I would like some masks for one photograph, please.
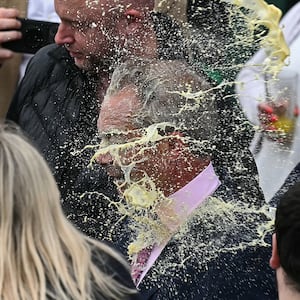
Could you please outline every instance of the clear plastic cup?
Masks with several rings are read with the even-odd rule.
[[[267,105],[269,106],[270,110],[268,115],[266,115],[267,121],[267,126],[265,126],[265,133],[271,139],[284,144],[290,143],[293,139],[297,119],[299,112],[297,101],[298,97],[298,73],[291,70],[283,70],[276,77],[272,76],[266,76],[266,87]]]

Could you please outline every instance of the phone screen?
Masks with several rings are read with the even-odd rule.
[[[2,47],[9,49],[15,52],[34,54],[41,48],[49,44],[54,43],[54,38],[56,33],[58,29],[59,23],[56,23],[44,21],[40,21],[29,19],[19,19],[22,24],[20,30],[22,34],[22,39],[8,42],[2,43]]]

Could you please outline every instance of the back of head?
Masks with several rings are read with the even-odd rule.
[[[277,247],[280,263],[287,276],[286,277],[286,284],[290,285],[300,293],[300,183],[297,183],[284,194],[280,201],[276,212],[275,229],[277,240]]]
[[[48,296],[52,299],[72,299],[77,300],[92,299],[95,292],[100,293],[98,299],[121,299],[125,295],[134,293],[135,291],[123,285],[114,278],[114,270],[112,266],[105,265],[107,258],[111,258],[110,262],[119,262],[119,266],[127,267],[121,257],[107,246],[92,240],[84,236],[68,222],[61,209],[59,192],[56,183],[46,162],[39,153],[21,134],[18,128],[7,125],[0,124],[0,266],[0,294],[2,300],[39,300],[46,300]]]
[[[54,179],[47,164],[38,152],[20,133],[16,127],[5,125],[0,125],[0,196],[1,232],[4,233],[4,229],[9,229],[9,235],[14,236],[17,241],[25,230],[36,230],[36,234],[40,232],[41,228],[51,224],[47,224],[48,220],[61,216],[59,192]],[[0,236],[2,241],[4,236]],[[11,237],[7,236],[8,240]]]

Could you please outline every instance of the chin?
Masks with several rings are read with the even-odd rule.
[[[111,67],[112,63],[113,60],[110,58],[105,58],[93,56],[87,56],[83,58],[74,58],[75,65],[80,69],[93,73],[97,73],[100,71],[108,69]]]
[[[80,69],[87,71],[91,70],[91,65],[87,58],[82,58],[84,59],[80,58],[81,59],[77,58],[74,58],[75,65]]]

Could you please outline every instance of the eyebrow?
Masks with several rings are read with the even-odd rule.
[[[102,140],[104,138],[108,138],[116,136],[121,136],[119,135],[125,134],[125,132],[119,131],[113,131],[109,132],[99,132],[99,136]]]
[[[79,21],[64,17],[60,17],[61,23],[63,23],[67,24],[67,26],[78,27],[78,23],[79,25],[80,23]]]

